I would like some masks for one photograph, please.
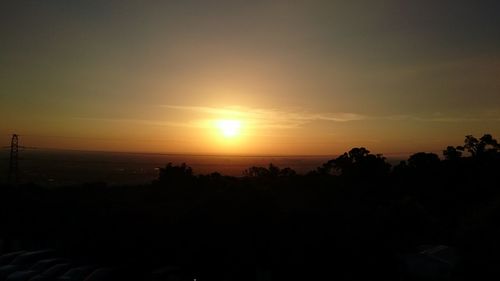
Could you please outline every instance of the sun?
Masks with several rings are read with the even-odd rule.
[[[241,122],[238,120],[217,120],[216,124],[218,128],[224,137],[228,138],[232,138],[238,136],[240,132],[241,126]]]

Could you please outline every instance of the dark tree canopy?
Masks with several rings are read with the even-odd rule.
[[[409,157],[408,161],[408,165],[413,168],[420,169],[431,169],[436,167],[439,166],[440,162],[438,155],[431,153],[420,152],[414,154]]]
[[[297,173],[292,169],[288,167],[282,169],[275,165],[271,163],[272,164],[269,164],[268,168],[256,166],[251,167],[243,171],[243,175],[246,177],[257,178],[270,178],[285,177],[289,177],[297,175]]]
[[[495,154],[500,150],[500,146],[496,139],[495,139],[489,134],[484,134],[479,140],[471,135],[467,135],[465,139],[463,148],[470,153],[472,157],[481,157],[486,154]]]
[[[463,147],[459,147],[449,146],[444,150],[443,151],[443,155],[446,160],[455,161],[462,157],[462,155]]]
[[[351,149],[349,152],[343,154],[335,159],[329,161],[317,170],[321,173],[336,174],[346,177],[366,177],[370,178],[383,176],[387,176],[390,171],[390,164],[386,163],[386,158],[379,154],[374,155],[370,153],[370,151],[363,147]]]
[[[178,166],[174,166],[172,163],[168,163],[164,168],[160,168],[159,171],[159,177],[158,181],[161,182],[176,182],[188,179],[193,177],[193,173],[192,168],[187,165],[184,163]]]

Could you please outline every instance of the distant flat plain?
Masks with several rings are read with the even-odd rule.
[[[288,167],[292,168],[300,174],[304,174],[320,166],[325,162],[336,157],[335,155],[327,156],[310,156],[306,155],[288,156],[208,155],[173,154],[153,153],[102,152],[94,151],[46,150],[26,150],[20,152],[19,167],[20,181],[25,182],[31,182],[46,185],[68,185],[86,183],[99,183],[103,182],[113,185],[124,185],[147,184],[158,177],[158,168],[163,167],[170,162],[176,165],[184,163],[193,168],[194,174],[208,174],[215,172],[230,176],[243,176],[243,171],[252,166],[268,166],[271,162],[281,168]],[[4,183],[7,179],[9,156],[8,151],[0,151],[0,181]],[[401,160],[388,158],[391,164],[397,163]]]

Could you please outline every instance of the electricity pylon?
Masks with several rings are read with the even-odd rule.
[[[12,136],[10,150],[9,170],[8,179],[10,183],[17,183],[18,179],[18,174],[19,146],[19,138],[17,134],[13,134]]]

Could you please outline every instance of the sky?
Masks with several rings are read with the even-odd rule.
[[[448,145],[461,145],[465,135],[500,134],[500,1],[429,0],[273,1],[131,1],[9,0],[0,2],[0,128],[1,144],[8,144],[10,133],[20,133],[22,144],[34,147],[91,150],[212,154],[288,155],[334,155],[362,145],[375,153],[404,154],[420,151],[440,151]],[[229,122],[236,128],[221,128]]]

